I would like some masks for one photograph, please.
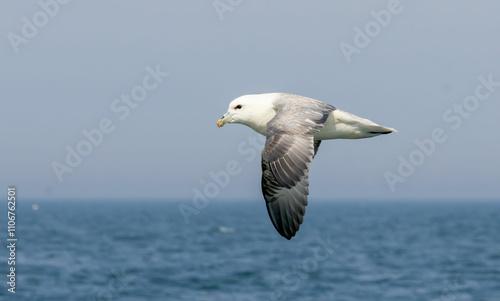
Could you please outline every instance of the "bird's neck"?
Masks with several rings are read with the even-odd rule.
[[[275,110],[271,108],[267,110],[263,110],[256,115],[258,117],[250,121],[245,124],[257,132],[263,135],[266,135],[267,124],[276,114]]]

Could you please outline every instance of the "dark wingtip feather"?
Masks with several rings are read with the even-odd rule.
[[[368,132],[371,134],[389,134],[393,132],[394,131],[389,131],[385,132]]]

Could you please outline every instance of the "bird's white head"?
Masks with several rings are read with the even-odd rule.
[[[233,100],[229,105],[228,111],[217,122],[217,126],[221,127],[228,123],[239,123],[247,126],[264,135],[266,130],[266,124],[275,116],[276,112],[273,105],[273,101],[278,97],[279,93],[269,93],[265,94],[245,95]]]

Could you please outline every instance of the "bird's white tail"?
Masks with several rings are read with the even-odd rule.
[[[328,118],[320,132],[314,138],[318,140],[335,139],[355,139],[375,137],[375,136],[397,132],[395,129],[379,125],[369,120],[338,109],[336,109],[330,113],[330,117]]]

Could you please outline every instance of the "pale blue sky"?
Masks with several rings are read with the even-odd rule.
[[[52,17],[36,2],[3,2],[0,12],[0,89],[2,97],[0,115],[0,182],[2,186],[17,185],[19,197],[36,198],[192,199],[194,189],[203,190],[212,180],[209,174],[224,170],[229,161],[234,160],[241,169],[223,188],[218,184],[215,199],[260,199],[260,156],[248,162],[254,152],[246,141],[257,135],[242,125],[230,125],[219,130],[214,122],[225,112],[230,101],[243,94],[271,92],[288,92],[312,97],[399,131],[387,136],[354,141],[344,140],[324,142],[311,167],[311,200],[364,198],[377,199],[413,199],[500,198],[498,183],[500,177],[499,138],[500,86],[481,87],[480,77],[500,82],[499,2],[493,1],[370,1],[242,1],[230,10],[218,14],[212,1],[72,1],[64,5],[42,0]],[[53,161],[66,165],[67,146],[75,149],[85,138],[81,131],[96,128],[104,118],[114,127],[70,173],[63,173],[61,183],[53,169]],[[441,142],[421,160],[414,140],[431,138],[434,129],[441,129]],[[147,97],[125,116],[118,98],[133,91],[148,93]],[[141,89],[148,67],[170,73],[153,90]],[[417,164],[412,175],[399,173],[400,157],[411,160]],[[355,37],[364,44],[347,60],[340,47],[343,42],[356,48]],[[389,22],[385,13],[374,14],[387,18],[383,27],[372,13],[389,9],[393,10]],[[405,180],[389,185],[385,178],[387,171]],[[477,93],[485,100],[468,99],[462,114],[455,107]],[[366,26],[372,37],[364,41],[356,27],[366,34]],[[34,34],[25,20],[37,23]],[[154,85],[154,77],[147,77],[146,85]]]

